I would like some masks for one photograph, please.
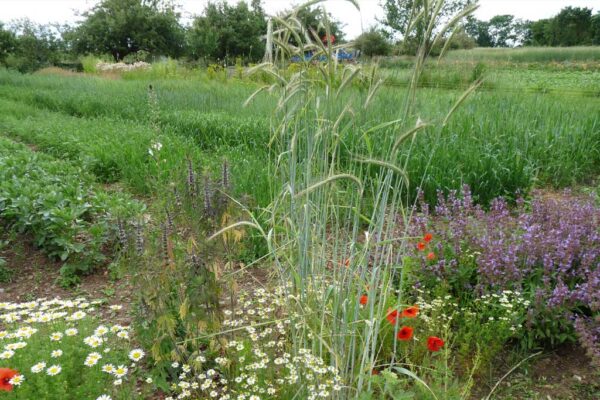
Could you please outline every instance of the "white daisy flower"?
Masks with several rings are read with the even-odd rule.
[[[9,359],[13,357],[15,353],[14,351],[10,350],[6,350],[0,353],[0,359]]]
[[[31,367],[31,372],[34,373],[38,373],[43,371],[46,366],[46,363],[44,362],[39,362]]]
[[[109,330],[106,326],[102,325],[99,325],[94,332],[94,335],[100,337],[108,333],[109,331]]]
[[[13,385],[14,386],[20,386],[25,379],[24,375],[19,374],[17,375],[16,375],[9,380],[9,384]]]
[[[129,333],[127,331],[123,330],[122,330],[117,333],[117,337],[124,339],[129,339]]]
[[[60,341],[62,339],[63,335],[63,333],[59,332],[55,332],[50,335],[50,340],[53,341]]]
[[[89,336],[84,339],[84,343],[93,348],[99,347],[102,344],[103,340],[101,337],[95,336]]]
[[[86,313],[82,311],[78,311],[74,313],[69,317],[66,319],[70,320],[79,320],[83,319],[86,315]]]
[[[118,378],[120,378],[126,375],[128,371],[128,369],[126,366],[122,365],[120,365],[113,371],[113,375],[114,375]]]
[[[134,349],[129,353],[129,357],[132,361],[136,362],[140,360],[144,357],[145,354],[143,350],[141,349]]]
[[[111,373],[112,374],[115,370],[115,368],[113,364],[106,364],[102,367],[102,371],[107,373]]]
[[[91,367],[97,364],[98,362],[102,357],[99,353],[92,353],[88,355],[84,363],[85,366]]]
[[[59,365],[51,365],[46,371],[47,375],[52,376],[58,375],[62,370],[61,366]]]
[[[78,331],[76,328],[70,328],[66,330],[65,333],[66,336],[73,336],[77,335]]]

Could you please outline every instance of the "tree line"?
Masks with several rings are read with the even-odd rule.
[[[563,8],[555,17],[533,21],[521,20],[512,15],[497,15],[486,21],[477,19],[472,15],[466,18],[462,31],[454,35],[450,44],[449,49],[480,47],[550,46],[579,46],[600,45],[600,10],[593,14],[593,9],[567,6]],[[368,55],[386,55],[391,53],[404,54],[414,54],[416,38],[424,27],[413,27],[412,34],[406,31],[411,14],[414,15],[424,11],[423,0],[383,0],[384,17],[380,28],[373,28],[356,38],[356,46]],[[470,0],[450,0],[444,3],[441,15],[448,17],[476,1]],[[394,43],[391,39],[399,33],[400,39]]]
[[[163,56],[194,61],[206,61],[233,60],[240,57],[249,62],[256,62],[264,56],[264,36],[267,30],[267,17],[260,0],[252,0],[250,4],[241,1],[233,5],[222,0],[208,4],[201,15],[195,16],[187,26],[183,25],[181,15],[176,4],[168,0],[102,0],[98,5],[81,15],[83,19],[78,25],[37,24],[27,19],[15,21],[8,25],[0,24],[0,64],[24,71],[31,71],[47,65],[58,65],[66,60],[72,60],[81,55],[110,55],[114,61],[147,61]],[[298,13],[298,18],[318,35],[324,35],[321,12],[316,8],[307,8]],[[330,16],[330,31],[338,41],[345,39],[340,23]]]
[[[40,25],[25,19],[3,25],[0,21],[0,64],[23,71],[30,71],[49,65],[60,65],[76,59],[82,55],[109,55],[115,61],[150,60],[162,56],[195,61],[212,62],[242,58],[248,62],[256,62],[263,57],[268,18],[260,0],[230,4],[222,0],[208,3],[202,14],[194,17],[189,24],[184,25],[177,4],[171,0],[103,0],[83,15],[80,23],[73,25],[48,24]],[[486,22],[470,17],[460,33],[453,35],[449,48],[488,47],[502,47],[520,45],[555,46],[600,45],[600,11],[593,15],[590,8],[566,7],[556,17],[535,21],[522,21],[511,15],[498,15]],[[368,56],[383,55],[392,53],[411,54],[414,50],[415,38],[422,27],[412,27],[410,33],[405,30],[411,15],[423,7],[423,0],[383,0],[384,16],[379,27],[374,27],[356,38],[353,47]],[[319,8],[302,9],[298,17],[315,35],[324,36],[323,16]],[[327,15],[331,35],[335,37],[337,43],[344,41],[343,24],[331,15]],[[445,3],[441,16],[450,16],[474,0],[450,0]],[[393,37],[401,37],[394,43]]]
[[[505,47],[518,45],[531,46],[577,46],[600,45],[600,10],[593,15],[593,10],[589,8],[573,7],[569,6],[564,8],[555,17],[533,21],[525,21],[518,19],[511,15],[499,15],[492,18],[488,21],[483,21],[473,18],[469,18],[465,26],[466,32],[475,39],[477,46],[482,47]]]

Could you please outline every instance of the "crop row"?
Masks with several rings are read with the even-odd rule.
[[[251,106],[244,108],[242,104],[255,88],[243,83],[193,83],[182,81],[161,81],[153,84],[157,100],[155,112],[149,105],[148,82],[134,81],[109,81],[96,78],[45,76],[23,76],[0,71],[0,94],[18,103],[29,104],[31,116],[43,109],[55,111],[51,118],[45,116],[27,124],[20,118],[0,117],[0,126],[34,144],[40,143],[40,135],[31,133],[41,131],[66,153],[71,145],[61,143],[63,135],[79,142],[86,135],[109,143],[112,135],[120,147],[110,152],[122,153],[129,147],[134,154],[124,154],[122,164],[132,164],[130,178],[124,181],[143,179],[148,173],[142,168],[133,169],[139,158],[148,158],[145,152],[155,134],[152,130],[153,122],[161,128],[161,141],[171,141],[174,147],[184,147],[187,153],[200,151],[198,161],[205,165],[218,158],[230,158],[238,192],[251,194],[262,206],[269,202],[269,173],[264,166],[269,158],[269,117],[275,101],[264,94],[257,96]],[[522,192],[537,184],[563,187],[593,179],[600,167],[600,119],[597,112],[598,101],[594,99],[573,98],[568,102],[556,102],[553,96],[512,93],[481,92],[474,95],[457,110],[445,127],[422,131],[410,153],[407,168],[413,197],[418,186],[423,187],[428,202],[435,203],[437,189],[448,191],[469,184],[478,202],[489,203],[494,197]],[[406,92],[400,88],[383,88],[367,113],[357,113],[353,126],[342,139],[351,149],[358,142],[371,147],[374,157],[401,133],[392,126],[365,136],[363,126],[372,126],[397,118]],[[423,121],[441,121],[461,93],[443,90],[424,90],[417,100],[416,113]],[[359,111],[366,94],[357,89],[354,93],[354,108]],[[402,166],[407,153],[406,149],[396,161]],[[174,150],[179,158],[185,158],[181,150]],[[5,108],[9,102],[2,102],[0,108]],[[144,186],[139,181],[134,187]]]
[[[36,153],[22,144],[0,137],[0,223],[10,229],[31,237],[37,247],[43,250],[50,257],[64,262],[61,272],[65,278],[72,278],[76,272],[87,272],[95,266],[105,262],[116,237],[116,221],[120,219],[127,220],[133,218],[142,211],[143,205],[123,194],[110,193],[97,187],[93,176],[67,162],[55,159],[48,155]]]
[[[205,171],[218,171],[223,159],[229,160],[240,193],[251,193],[260,188],[259,194],[268,192],[267,175],[257,176],[256,172],[265,162],[250,151],[251,147],[248,143],[235,146],[232,142],[211,146],[198,146],[202,141],[200,136],[191,137],[171,134],[161,134],[148,124],[106,117],[80,118],[41,109],[29,105],[8,100],[0,100],[0,128],[5,134],[18,139],[56,157],[72,161],[97,177],[100,182],[107,183],[121,182],[136,193],[145,195],[155,190],[163,189],[186,168],[188,158]],[[233,141],[238,136],[232,134]],[[231,126],[232,131],[237,127]]]

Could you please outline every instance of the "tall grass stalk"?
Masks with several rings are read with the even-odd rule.
[[[270,144],[276,167],[273,174],[277,191],[270,206],[267,227],[263,229],[279,279],[289,290],[289,309],[301,319],[292,330],[294,353],[307,347],[341,372],[347,386],[342,398],[356,398],[363,392],[372,390],[371,373],[374,369],[394,368],[401,371],[401,357],[396,356],[396,345],[391,356],[382,355],[382,330],[388,307],[402,307],[401,281],[403,274],[403,255],[409,242],[404,232],[396,232],[398,218],[408,225],[406,172],[399,162],[398,149],[407,131],[414,141],[415,132],[413,111],[416,84],[407,98],[401,117],[396,125],[399,140],[385,142],[374,160],[359,141],[352,140],[356,115],[366,111],[381,82],[374,73],[353,65],[338,65],[335,54],[344,45],[323,44],[317,34],[304,28],[297,17],[298,8],[289,14],[273,18],[272,38],[274,63],[267,62],[254,69],[268,72],[280,83],[271,87],[280,94]],[[443,0],[427,2],[431,12],[418,14],[427,28],[419,52],[422,59],[427,56]],[[286,77],[282,70],[290,57],[296,55],[303,59],[306,52],[327,60],[318,64],[320,80],[309,74],[311,62],[306,60],[291,77]],[[349,86],[349,80],[360,80],[369,83],[369,89],[354,97],[341,95]],[[472,8],[461,13],[442,29],[446,33]],[[423,64],[415,64],[414,76],[418,77]],[[325,15],[323,28],[329,35],[329,26]],[[369,300],[362,306],[359,299],[366,294]],[[305,398],[299,391],[298,398]]]

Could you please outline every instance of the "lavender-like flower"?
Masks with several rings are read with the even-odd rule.
[[[196,180],[192,160],[188,158],[188,171],[187,182],[188,194],[190,198],[191,200],[192,198],[192,206],[194,203],[193,201],[196,197]]]
[[[207,216],[210,216],[212,211],[212,202],[213,192],[211,183],[210,178],[207,173],[204,176],[204,210]]]
[[[136,242],[136,252],[138,256],[142,256],[144,252],[144,244],[143,227],[143,223],[139,221],[135,224]]]
[[[166,222],[162,224],[161,235],[161,241],[162,253],[164,265],[165,267],[169,265],[170,258],[169,255],[169,228],[167,223]]]
[[[533,325],[543,323],[544,318],[536,319],[538,315],[549,312],[560,315],[570,312],[573,317],[582,317],[580,309],[597,316],[600,312],[600,209],[593,197],[575,196],[567,192],[560,195],[549,196],[534,192],[532,200],[517,199],[517,206],[512,209],[504,199],[493,200],[488,211],[474,204],[469,188],[464,186],[461,196],[453,190],[445,197],[440,191],[433,215],[425,204],[422,194],[418,194],[420,210],[414,214],[409,230],[409,236],[418,237],[430,231],[435,239],[429,248],[436,253],[435,261],[425,259],[426,251],[418,251],[415,246],[409,246],[414,256],[421,259],[420,282],[427,282],[427,278],[442,279],[448,282],[456,282],[458,277],[465,276],[465,268],[473,268],[473,274],[457,290],[465,290],[472,285],[476,293],[491,293],[508,289],[533,293],[527,322]],[[600,322],[592,319],[586,323],[593,329],[600,329]]]
[[[222,186],[224,191],[228,191],[230,183],[229,168],[227,160],[224,160],[222,166]]]
[[[182,200],[179,192],[176,186],[173,189],[175,199],[175,203],[178,209],[182,207]]]
[[[122,252],[127,252],[129,243],[127,232],[124,224],[122,220],[119,219],[117,222],[118,235],[119,243],[120,243]]]
[[[165,209],[166,219],[166,228],[168,231],[168,233],[173,233],[174,231],[174,224],[172,216],[168,208]]]

